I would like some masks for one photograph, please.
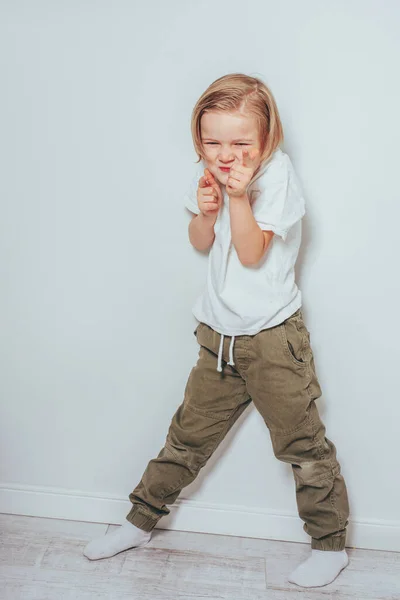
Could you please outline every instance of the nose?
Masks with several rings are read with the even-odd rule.
[[[220,162],[224,164],[229,164],[233,162],[235,158],[235,156],[232,152],[230,153],[220,153],[219,158]]]

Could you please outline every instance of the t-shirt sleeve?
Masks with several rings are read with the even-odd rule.
[[[305,215],[305,202],[300,184],[289,157],[271,165],[267,170],[256,182],[255,188],[252,192],[254,199],[252,203],[253,214],[257,223],[262,230],[271,231],[280,236],[285,241],[290,228]]]
[[[201,212],[198,206],[197,197],[198,182],[203,172],[198,168],[189,185],[184,195],[184,206],[193,213],[198,214]]]

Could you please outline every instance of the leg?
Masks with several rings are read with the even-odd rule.
[[[199,358],[188,379],[183,402],[173,417],[165,443],[157,458],[150,460],[140,482],[129,497],[133,505],[127,516],[127,522],[113,533],[92,541],[85,547],[84,554],[92,560],[109,557],[128,548],[144,546],[150,539],[151,532],[160,518],[170,512],[166,505],[174,502],[183,488],[192,482],[240,415],[251,401],[247,394],[245,382],[235,369],[226,364],[223,373],[217,372],[217,334],[205,326],[200,326],[197,338],[200,344]],[[223,352],[228,360],[228,346]]]
[[[304,529],[312,538],[312,550],[339,552],[344,551],[349,511],[347,491],[337,458],[335,445],[325,437],[325,427],[319,416],[315,400],[322,394],[316,374],[309,333],[304,324],[300,310],[279,326],[259,332],[252,340],[254,359],[250,364],[247,373],[247,387],[256,407],[262,415],[270,431],[273,449],[277,458],[292,465],[296,488],[296,499],[300,517],[305,521]]]
[[[190,484],[196,477],[199,471],[206,463],[234,423],[251,401],[246,390],[246,383],[233,367],[226,365],[222,374],[216,370],[218,349],[216,337],[211,329],[201,325],[202,329],[198,338],[201,343],[198,362],[191,372],[186,386],[184,400],[173,417],[165,443],[157,458],[150,460],[139,484],[129,496],[133,506],[127,517],[128,521],[146,531],[151,531],[162,516],[169,514],[168,505],[173,504],[183,488]]]

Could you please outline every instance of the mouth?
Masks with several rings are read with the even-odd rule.
[[[219,167],[219,169],[223,172],[228,172],[230,171],[230,167]]]

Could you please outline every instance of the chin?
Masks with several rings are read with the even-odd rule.
[[[227,181],[229,174],[230,173],[225,173],[221,172],[217,167],[216,173],[214,173],[214,175],[220,182],[225,184],[226,180]]]
[[[218,175],[217,179],[220,184],[226,186],[227,178],[228,177],[221,176],[223,177],[219,176]]]

